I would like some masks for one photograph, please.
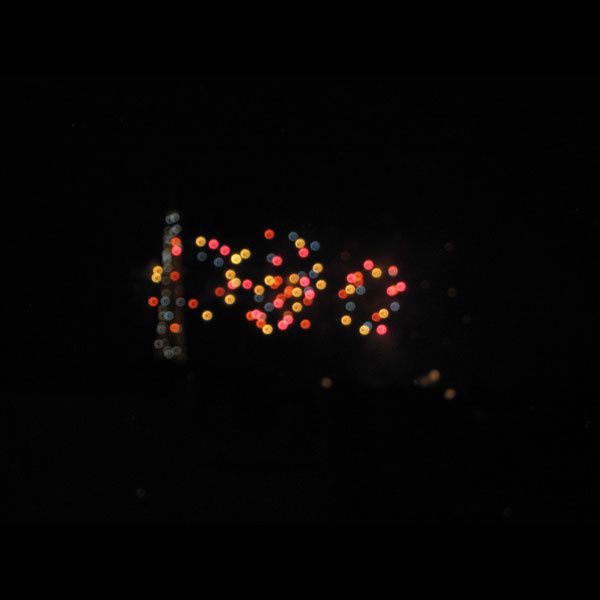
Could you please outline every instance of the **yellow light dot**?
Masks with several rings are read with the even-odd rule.
[[[202,247],[205,246],[207,242],[205,237],[201,236],[200,236],[196,238],[195,242],[198,247]]]
[[[370,328],[365,325],[361,325],[359,329],[360,334],[364,336],[368,335],[370,331]]]
[[[242,258],[239,253],[238,255],[237,253],[231,256],[231,262],[236,265],[238,265],[241,263],[242,259]]]
[[[300,249],[304,247],[306,243],[304,239],[302,238],[298,238],[295,242],[295,244],[296,248]]]
[[[240,253],[241,258],[245,260],[249,258],[250,258],[251,254],[250,250],[246,249],[242,249]]]
[[[163,267],[159,265],[157,265],[152,268],[153,273],[157,273],[160,275],[162,275],[163,271]]]
[[[382,275],[382,271],[380,268],[376,267],[377,268],[372,269],[371,273],[374,278],[380,278]]]
[[[262,333],[266,335],[270,335],[273,331],[273,329],[272,325],[268,324],[265,324],[262,328]]]
[[[301,297],[303,292],[302,288],[298,287],[295,287],[292,291],[292,295],[297,298]]]
[[[254,293],[257,295],[264,295],[265,291],[265,288],[261,285],[256,285],[254,288]]]
[[[295,272],[288,277],[289,283],[294,284],[298,283],[299,279],[299,277]]]
[[[318,280],[316,283],[316,285],[317,289],[322,290],[324,290],[325,289],[327,285],[325,280]]]
[[[160,283],[162,279],[162,277],[160,273],[153,273],[151,277],[151,280],[155,283]]]
[[[379,310],[379,316],[383,319],[387,318],[389,315],[389,311],[385,308]]]
[[[348,295],[352,295],[355,293],[356,289],[354,285],[350,284],[345,287],[345,290]]]
[[[321,273],[323,270],[323,265],[320,263],[315,263],[311,269],[317,273]]]
[[[231,280],[231,284],[233,289],[237,289],[241,284],[241,280],[237,277]]]
[[[341,317],[341,323],[345,326],[347,326],[351,324],[352,323],[352,319],[349,315],[345,315]]]
[[[230,269],[226,271],[225,274],[226,279],[231,280],[234,278],[235,278],[236,274],[235,270],[231,269]]]
[[[225,296],[224,300],[227,305],[231,305],[235,303],[235,295],[231,294],[229,294]]]
[[[267,275],[264,279],[264,283],[268,286],[269,286],[273,285],[274,281],[274,277],[270,275]]]
[[[297,313],[301,311],[302,311],[303,307],[302,303],[298,302],[296,302],[292,304],[292,310]]]
[[[205,321],[209,321],[213,318],[213,314],[210,310],[206,310],[202,312],[202,319]]]

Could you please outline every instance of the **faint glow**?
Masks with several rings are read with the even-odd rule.
[[[271,229],[267,229],[264,233],[264,237],[268,240],[270,240],[274,238],[275,236],[275,231]]]
[[[213,316],[213,314],[210,310],[206,310],[202,312],[202,318],[204,321],[208,321],[212,320]]]
[[[359,286],[357,286],[356,291],[357,295],[364,295],[366,291],[366,290],[365,286],[361,285]]]
[[[386,325],[385,324],[381,324],[377,326],[376,331],[379,335],[383,335],[387,333],[388,329]]]
[[[440,371],[436,369],[432,369],[429,373],[428,378],[433,382],[437,382],[441,379],[441,375]]]
[[[242,261],[242,258],[240,254],[234,253],[236,254],[231,255],[231,259],[230,257],[231,262],[235,265],[239,265]]]
[[[321,386],[325,389],[331,389],[332,385],[333,387],[333,382],[331,378],[329,377],[323,377],[321,380]]]
[[[295,242],[298,238],[299,236],[297,232],[293,231],[288,234],[288,239],[293,242]]]
[[[153,296],[149,298],[148,301],[149,306],[154,307],[155,307],[158,305],[159,301],[157,297]]]
[[[444,394],[444,398],[447,400],[452,400],[456,398],[457,394],[456,390],[452,388],[449,388],[445,390]]]
[[[207,253],[202,251],[197,254],[197,259],[202,262],[206,261],[206,260],[208,257]]]
[[[227,294],[224,298],[224,302],[228,305],[232,305],[234,304],[236,299],[234,294]]]
[[[205,246],[207,242],[206,238],[202,236],[198,236],[195,241],[196,245],[199,247],[203,247]]]
[[[211,250],[215,250],[219,247],[219,243],[217,239],[211,239],[208,243],[208,245]]]
[[[347,302],[345,306],[347,311],[351,312],[355,310],[356,308],[356,304],[353,302]]]
[[[457,293],[457,290],[454,288],[449,288],[447,291],[447,295],[452,298],[456,297]]]
[[[225,295],[226,291],[223,287],[217,287],[215,290],[215,295],[218,297],[222,297]]]
[[[310,245],[310,249],[314,252],[318,251],[320,248],[320,243],[317,241],[312,241]]]
[[[347,326],[351,324],[352,323],[352,319],[351,316],[347,315],[345,315],[341,317],[341,321],[342,325]]]

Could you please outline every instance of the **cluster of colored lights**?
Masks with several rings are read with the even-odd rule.
[[[403,281],[394,281],[399,275],[399,269],[394,264],[386,268],[376,265],[373,260],[368,259],[363,262],[363,271],[355,271],[347,273],[345,279],[346,285],[338,291],[338,298],[345,303],[345,313],[340,320],[342,325],[347,327],[358,321],[358,332],[364,336],[369,335],[374,328],[378,335],[385,335],[389,329],[385,321],[389,319],[392,313],[400,311],[400,303],[394,298],[407,290],[407,284]],[[384,306],[380,306],[373,311],[369,311],[367,320],[357,319],[358,303],[363,304],[368,287],[373,283],[382,281],[387,277],[393,280],[386,287],[386,294],[388,298]]]

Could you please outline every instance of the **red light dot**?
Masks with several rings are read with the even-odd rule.
[[[172,323],[169,327],[169,330],[173,333],[179,333],[181,329],[181,327],[180,325],[176,323]]]
[[[242,283],[242,287],[247,290],[251,289],[252,287],[252,281],[249,279],[245,279]]]
[[[172,250],[171,251],[173,256],[180,256],[182,253],[182,247],[180,246],[173,246]]]
[[[172,271],[169,276],[172,281],[178,281],[180,278],[180,273],[176,271]]]
[[[301,259],[302,258],[306,258],[308,257],[310,253],[308,249],[309,248],[304,247],[299,250],[298,253]]]
[[[276,276],[274,279],[273,285],[271,287],[272,289],[276,289],[282,285],[283,283],[283,278],[280,276]]]
[[[368,271],[372,270],[374,267],[374,263],[372,260],[368,259],[366,260],[365,260],[363,264],[363,268]]]
[[[255,319],[253,312],[254,311],[248,311],[246,314],[246,319],[249,321],[251,321]]]
[[[220,254],[223,256],[227,256],[230,254],[231,250],[229,246],[223,245],[220,249]]]
[[[182,243],[181,239],[178,237],[173,237],[171,240],[171,244],[174,246],[180,246]]]
[[[267,229],[264,233],[264,237],[269,240],[273,239],[275,236],[275,231],[271,229]]]
[[[341,299],[345,299],[349,296],[348,295],[343,289],[338,292],[338,297]]]
[[[281,266],[283,262],[283,260],[281,256],[275,256],[272,260],[272,264],[275,266]]]
[[[377,322],[378,322],[382,319],[381,318],[378,312],[373,312],[371,316],[372,321]]]
[[[407,284],[403,281],[400,282],[398,282],[395,287],[396,287],[397,291],[401,293],[407,290]]]
[[[188,305],[190,309],[195,309],[198,307],[199,303],[197,299],[191,299],[188,301]]]
[[[157,306],[159,302],[158,298],[153,296],[148,299],[148,302],[149,306],[154,307],[156,307]]]
[[[284,303],[284,301],[283,300],[278,298],[279,299],[274,300],[273,305],[277,308],[279,309],[283,307]]]
[[[219,247],[219,243],[217,239],[211,239],[208,243],[209,248],[213,250],[217,249]]]
[[[215,295],[218,297],[222,297],[225,295],[226,291],[223,287],[217,287],[215,290]]]
[[[305,306],[311,306],[313,302],[313,299],[308,297],[307,297],[303,299],[302,302]]]
[[[381,324],[377,326],[376,330],[379,335],[383,335],[387,333],[387,326],[383,324]]]
[[[284,330],[287,329],[288,325],[286,321],[282,320],[280,320],[277,325],[280,330]]]
[[[311,326],[311,321],[307,319],[305,319],[301,321],[300,325],[302,329],[309,329]]]

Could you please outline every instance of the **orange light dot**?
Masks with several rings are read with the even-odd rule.
[[[311,325],[311,321],[307,319],[305,319],[301,321],[300,325],[302,329],[310,329]]]
[[[182,243],[181,239],[178,237],[173,237],[171,240],[171,244],[174,246],[180,246]]]
[[[169,327],[169,329],[171,332],[176,334],[180,332],[181,330],[181,326],[177,323],[172,323]]]
[[[157,297],[153,296],[148,299],[148,302],[149,306],[154,307],[155,307],[158,305],[159,301]]]

